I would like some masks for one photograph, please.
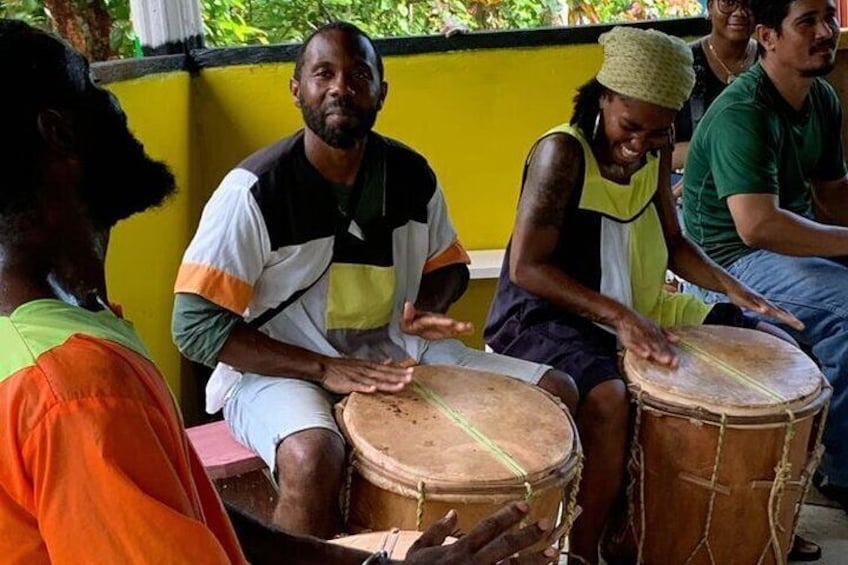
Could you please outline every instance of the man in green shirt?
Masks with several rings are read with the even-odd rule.
[[[839,31],[834,0],[751,1],[762,60],[728,87],[707,111],[691,142],[684,178],[684,222],[688,235],[737,278],[803,321],[807,328],[800,332],[784,327],[815,354],[834,389],[832,405],[824,440],[827,450],[817,479],[823,491],[848,509],[848,227],[848,183],[840,134],[841,108],[833,88],[820,78],[833,70]]]

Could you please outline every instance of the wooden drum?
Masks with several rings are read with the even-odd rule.
[[[344,507],[350,531],[399,529],[421,531],[443,517],[449,509],[457,509],[460,529],[466,531],[510,501],[527,500],[530,507],[529,521],[548,518],[552,524],[570,526],[574,513],[581,452],[575,429],[565,407],[540,388],[500,375],[446,366],[416,366],[413,381],[399,394],[352,394],[337,407],[337,419],[352,449]]]
[[[732,564],[785,563],[799,511],[822,453],[821,436],[831,391],[814,362],[794,346],[760,331],[718,326],[701,326],[675,329],[679,337],[679,367],[673,371],[627,353],[624,359],[625,372],[637,407],[631,457],[630,526],[638,562],[650,564]]]

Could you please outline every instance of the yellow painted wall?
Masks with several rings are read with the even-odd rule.
[[[181,358],[172,343],[169,333],[173,283],[182,252],[187,245],[194,227],[188,217],[189,197],[186,187],[191,186],[189,133],[191,79],[187,73],[167,73],[107,85],[109,89],[118,97],[128,117],[130,128],[143,142],[151,157],[167,162],[176,177],[180,192],[160,209],[142,214],[118,225],[112,235],[107,260],[107,272],[110,300],[122,304],[126,317],[133,322],[174,391],[180,393]],[[120,182],[116,182],[114,190],[121,190]]]
[[[569,119],[574,89],[592,77],[600,63],[600,48],[596,45],[563,46],[459,52],[385,58],[389,97],[377,124],[377,131],[402,140],[426,156],[443,184],[452,216],[463,242],[470,249],[503,248],[512,228],[523,160],[533,141],[551,126]],[[301,120],[287,90],[292,63],[210,68],[191,78],[187,73],[170,73],[110,84],[128,114],[130,125],[153,156],[168,161],[177,177],[181,193],[160,211],[148,213],[116,228],[109,254],[108,268],[112,299],[123,304],[129,319],[133,320],[176,393],[192,389],[179,374],[188,375],[170,338],[171,289],[180,258],[196,226],[203,204],[227,170],[253,151],[300,128]],[[469,342],[481,346],[479,333],[495,287],[493,281],[476,281],[452,312],[458,317],[475,322],[479,332]],[[194,406],[194,399],[182,398],[182,403]]]
[[[443,185],[450,211],[462,241],[470,249],[502,248],[511,232],[524,158],[532,143],[547,129],[570,118],[572,101],[576,88],[591,78],[599,67],[602,53],[597,45],[568,46],[445,53],[385,58],[389,95],[375,129],[408,144],[427,157]],[[301,118],[288,93],[288,81],[294,67],[287,63],[205,69],[194,84],[195,138],[194,155],[197,203],[205,200],[228,169],[253,151],[301,128]],[[451,313],[475,323],[476,333],[467,342],[482,347],[480,332],[495,288],[491,282],[476,281]]]

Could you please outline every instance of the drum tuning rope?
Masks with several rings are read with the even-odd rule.
[[[718,480],[718,472],[720,467],[724,441],[727,428],[727,415],[722,412],[713,469],[710,484],[710,496],[704,530],[702,538],[695,547],[685,563],[689,565],[693,560],[701,547],[705,546],[711,564],[715,565],[715,561],[709,539],[712,518],[717,491],[716,487]]]
[[[354,466],[354,461],[357,454],[356,448],[352,448],[349,454],[345,480],[345,485],[342,500],[342,511],[343,523],[348,525],[351,493],[351,487],[353,478]]]
[[[578,511],[577,498],[581,482],[584,463],[584,458],[581,453],[576,464],[574,479],[572,483],[568,487],[570,490],[566,507],[565,515],[563,517],[564,530],[558,541],[558,546],[561,553],[567,537],[577,516]]]
[[[781,549],[778,530],[781,529],[779,524],[780,512],[785,488],[791,477],[792,465],[789,457],[793,439],[795,435],[795,414],[787,408],[786,412],[788,419],[785,429],[784,440],[781,452],[781,458],[775,469],[775,477],[769,494],[768,507],[768,513],[770,533],[770,540],[764,549],[758,564],[762,563],[770,548],[772,549],[776,564],[782,565],[786,562],[784,553]]]
[[[425,492],[425,483],[423,480],[419,480],[417,487],[417,497],[416,520],[416,530],[422,531],[423,527],[423,520],[425,500],[426,495]]]
[[[626,488],[626,492],[628,503],[628,519],[633,536],[638,539],[636,564],[642,564],[642,559],[645,535],[644,475],[644,455],[639,441],[643,408],[643,391],[638,387],[634,392],[634,400],[636,409],[633,438],[631,444],[630,457],[631,461],[630,466],[638,470],[639,478],[632,476]],[[637,533],[635,522],[636,511],[634,493],[637,483],[639,488],[640,525]]]
[[[802,490],[801,496],[795,510],[792,529],[793,534],[796,530],[799,522],[801,509],[808,496],[812,481],[813,474],[818,467],[823,456],[824,450],[822,442],[825,425],[829,411],[830,402],[825,402],[821,412],[815,424],[816,428],[816,439],[812,449],[809,455],[809,461],[801,476]]]

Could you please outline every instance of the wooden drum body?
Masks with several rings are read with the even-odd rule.
[[[530,506],[529,520],[548,518],[554,524],[571,521],[574,514],[581,450],[573,424],[564,407],[541,389],[504,376],[446,366],[418,366],[412,383],[399,394],[353,394],[337,407],[337,419],[352,449],[345,507],[349,531],[399,529],[421,531],[444,516],[449,509],[457,509],[460,529],[466,531],[510,501],[527,500]]]
[[[679,367],[672,371],[626,353],[624,367],[637,408],[630,468],[632,479],[629,491],[631,504],[630,523],[639,562],[650,564],[737,564],[784,563],[790,549],[798,512],[822,453],[821,435],[831,391],[815,364],[797,348],[763,332],[719,326],[700,326],[673,330],[679,337]]]

